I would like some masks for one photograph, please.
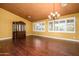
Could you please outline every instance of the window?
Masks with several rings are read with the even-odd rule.
[[[46,31],[45,30],[45,22],[36,22],[34,23],[33,24],[33,31],[42,32]]]
[[[59,31],[59,20],[55,20],[54,23],[54,31],[57,31],[55,32]]]
[[[75,33],[75,29],[76,31],[75,26],[75,17],[71,17],[69,18],[56,20],[48,21],[48,32],[60,32],[71,33]]]
[[[48,24],[48,30],[49,32],[53,32],[54,30],[54,21],[49,21]]]
[[[59,31],[62,32],[66,32],[66,20],[63,19],[59,21]]]
[[[75,17],[70,17],[72,18],[68,18],[67,21],[67,32],[71,32],[74,33],[75,31]]]

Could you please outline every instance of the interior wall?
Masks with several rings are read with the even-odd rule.
[[[60,17],[61,18],[66,18],[74,16],[76,17],[76,33],[64,33],[52,32],[48,32],[48,19],[45,19],[41,21],[45,21],[45,25],[46,29],[45,32],[33,32],[32,29],[32,22],[29,21],[23,18],[12,13],[1,8],[0,9],[0,38],[12,37],[12,22],[15,21],[22,21],[26,23],[26,32],[27,36],[29,34],[41,35],[46,36],[50,36],[54,37],[63,38],[75,39],[79,39],[79,13],[71,14]]]
[[[33,34],[36,35],[48,36],[60,38],[70,39],[74,39],[78,40],[79,38],[79,13],[74,13],[76,14],[71,14],[60,17],[60,19],[65,18],[71,17],[74,16],[76,17],[76,33],[64,33],[52,32],[48,32],[48,19],[43,20],[41,21],[45,21],[45,28],[46,26],[45,32],[34,32],[33,30]]]
[[[0,38],[3,38],[12,37],[12,22],[15,21],[24,21],[22,22],[26,23],[26,28],[25,26],[26,30],[26,34],[31,34],[32,32],[32,26],[31,28],[32,23],[29,21],[23,18],[12,13],[8,11],[1,8],[0,9]]]

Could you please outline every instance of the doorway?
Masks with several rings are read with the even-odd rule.
[[[25,24],[25,23],[20,21],[18,22],[13,22],[13,40],[14,42],[18,40],[20,41],[21,40],[26,39],[26,35]]]
[[[24,22],[18,21],[20,22],[13,22],[12,26],[13,25],[12,29],[13,29],[12,33],[13,31],[13,52],[14,56],[15,54],[19,55],[20,53],[21,52],[25,54],[26,54],[25,49],[24,49],[26,45],[26,32],[25,28],[26,24]],[[21,50],[21,48],[22,48],[22,49]]]

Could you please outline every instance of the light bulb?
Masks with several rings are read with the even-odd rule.
[[[51,17],[52,16],[48,15],[48,18],[51,19]]]
[[[50,14],[53,15],[52,11]]]
[[[58,14],[57,10],[55,13],[56,14]]]
[[[54,16],[55,16],[54,12],[53,15]]]
[[[57,16],[58,17],[61,15],[58,13]]]
[[[31,18],[31,16],[28,16],[28,18]]]
[[[56,16],[54,15],[56,14],[51,12],[51,15],[54,16]]]

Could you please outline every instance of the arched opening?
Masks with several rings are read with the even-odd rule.
[[[13,41],[16,42],[19,40],[19,41],[24,39],[25,41],[26,37],[26,33],[25,26],[26,24],[24,22],[20,21],[18,22],[13,22]]]

